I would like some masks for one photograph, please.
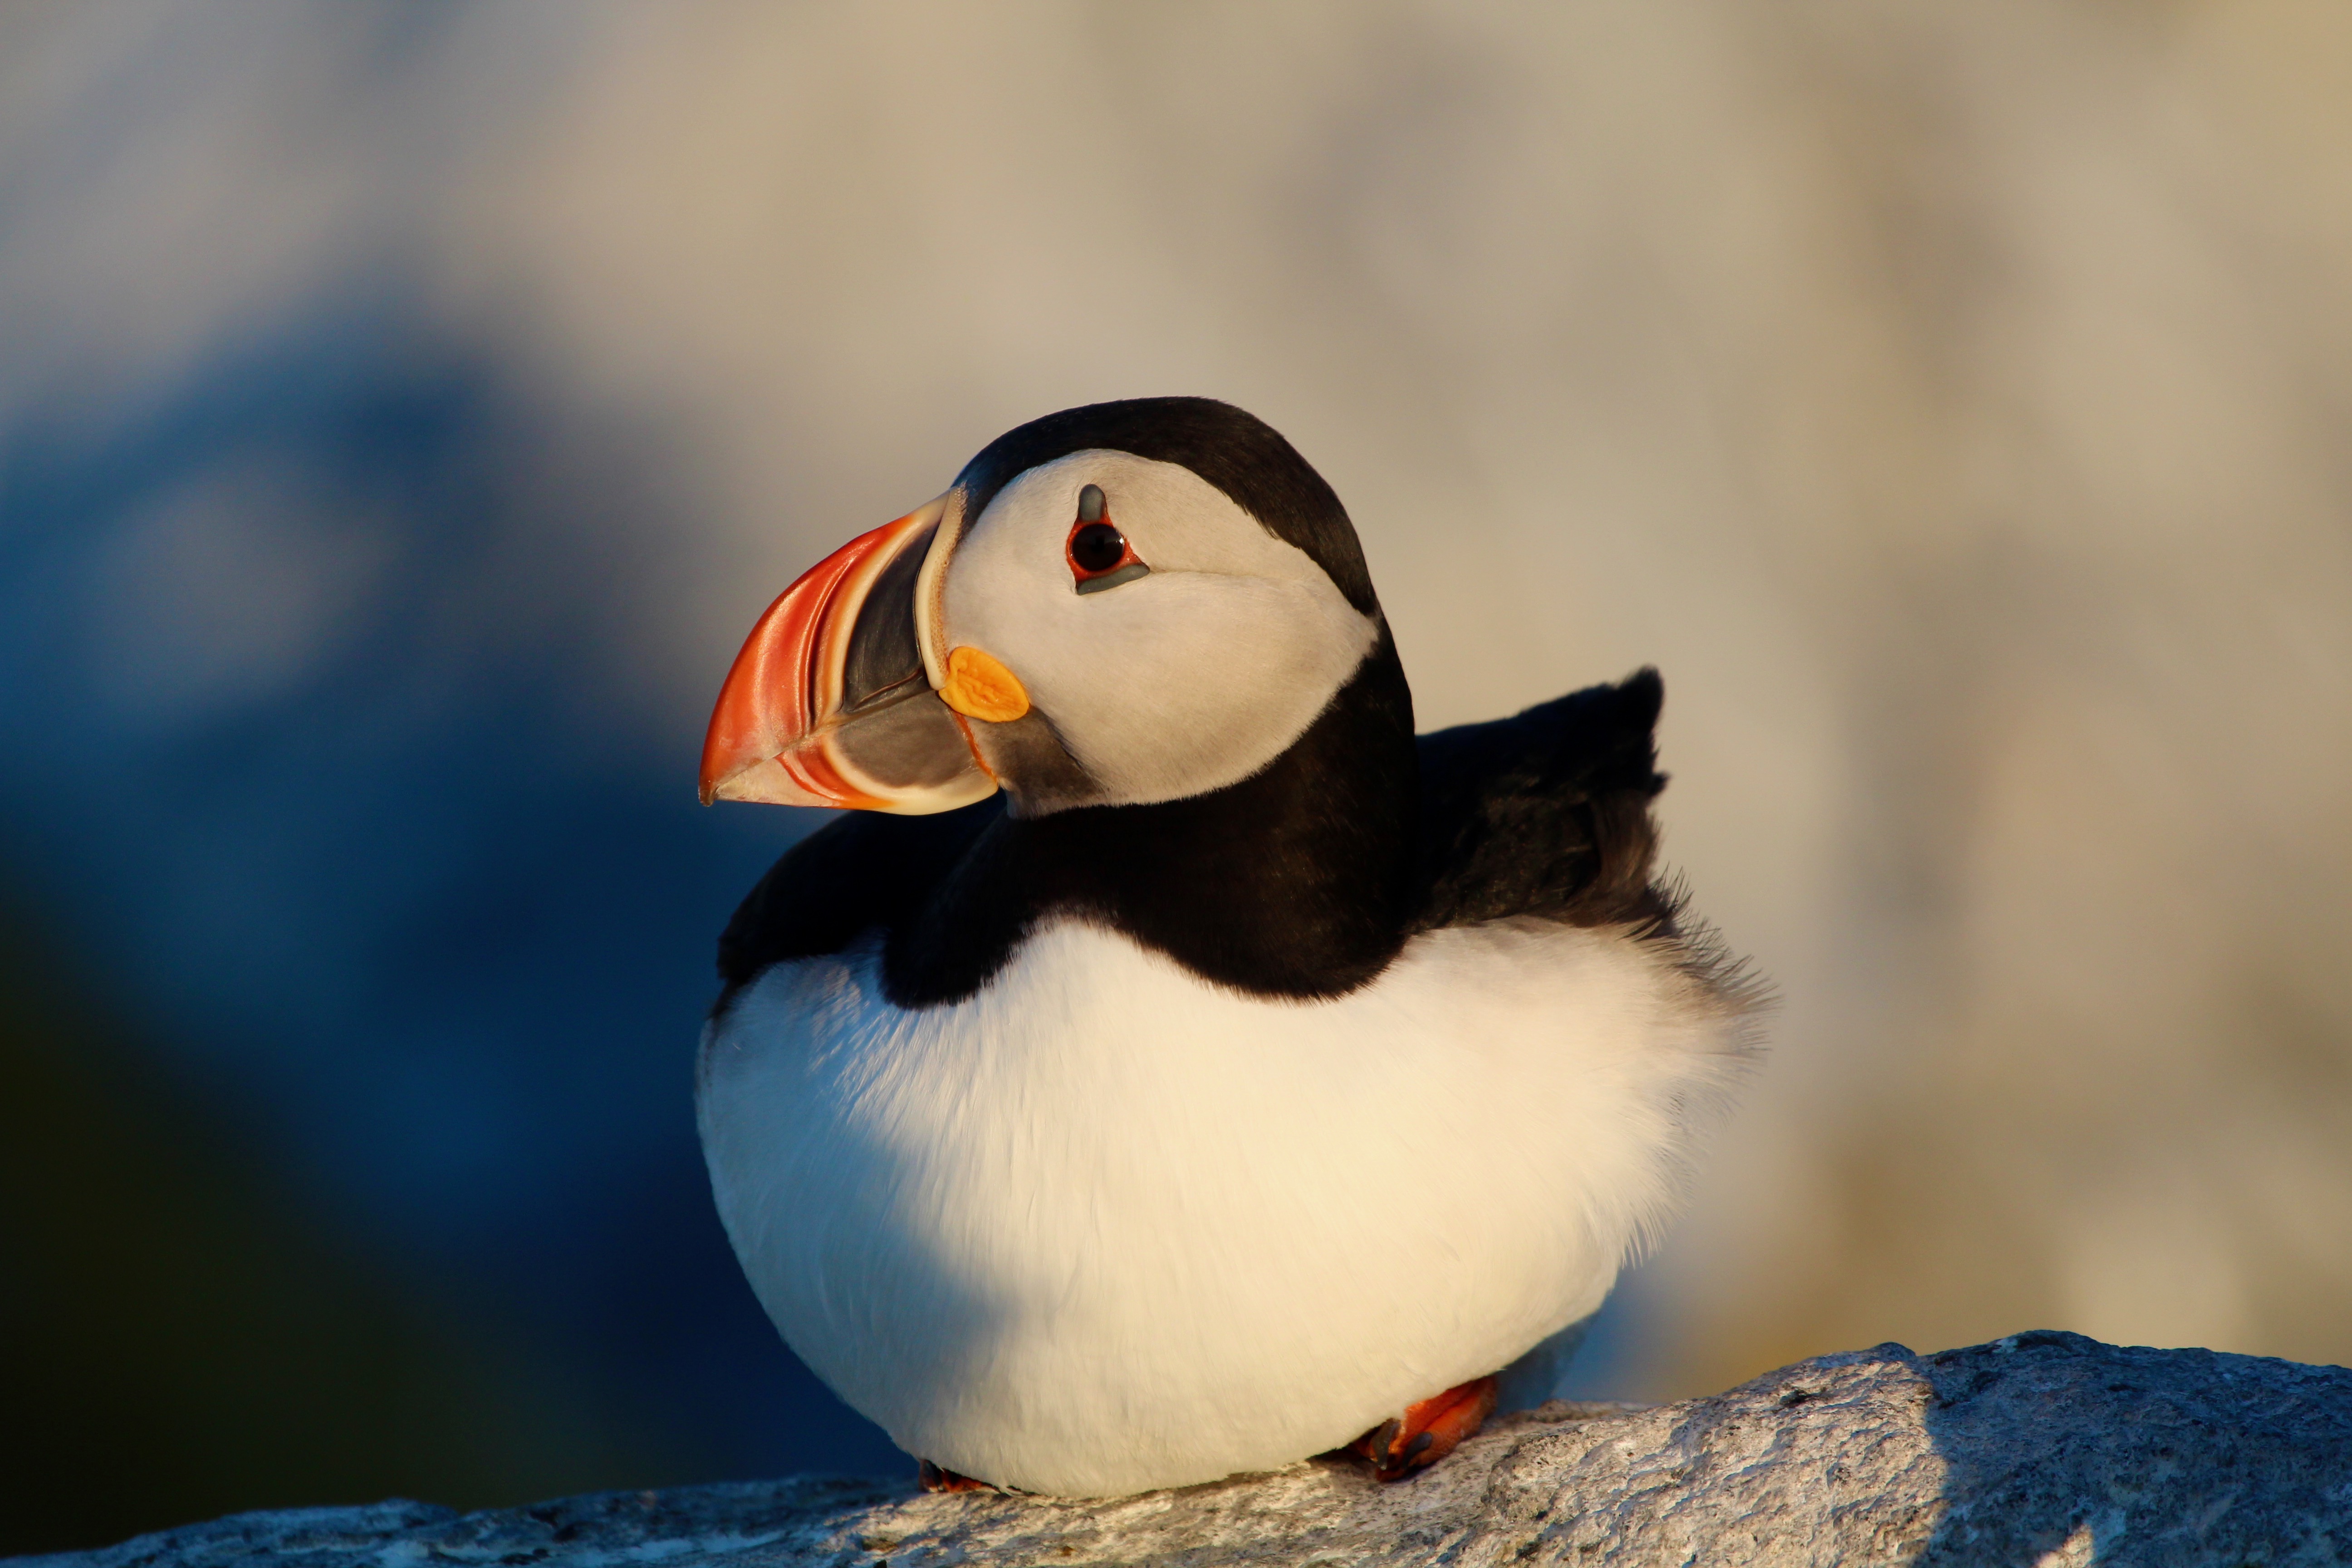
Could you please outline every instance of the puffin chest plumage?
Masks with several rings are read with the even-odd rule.
[[[724,992],[704,1034],[697,1104],[717,1205],[750,1280],[787,1342],[833,1389],[932,1467],[932,1481],[1110,1496],[1285,1464],[1356,1439],[1387,1479],[1443,1458],[1500,1397],[1494,1375],[1599,1306],[1623,1260],[1671,1211],[1700,1109],[1734,1078],[1755,993],[1653,878],[1658,678],[1648,670],[1495,721],[1416,737],[1402,667],[1339,500],[1279,436],[1241,411],[1201,399],[1150,399],[1066,411],[1000,437],[931,504],[843,547],[770,606],[725,682],[705,748],[704,796],[856,807],[791,849],[744,901],[719,943]]]
[[[1119,934],[1072,919],[1036,932],[982,992],[961,1004],[903,1010],[883,992],[878,943],[772,966],[709,1026],[701,1068],[701,1124],[720,1211],[761,1300],[797,1353],[908,1451],[1009,1486],[1063,1495],[1108,1495],[1267,1468],[1345,1443],[1413,1399],[1494,1370],[1601,1303],[1635,1228],[1664,1207],[1683,1110],[1718,1061],[1690,979],[1621,933],[1519,921],[1423,934],[1371,984],[1329,1001],[1272,1003],[1208,984]]]

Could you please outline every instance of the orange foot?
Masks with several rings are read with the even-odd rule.
[[[989,1483],[947,1470],[929,1459],[919,1459],[919,1481],[925,1492],[944,1493],[991,1491],[997,1489]]]
[[[1349,1445],[1352,1451],[1372,1462],[1376,1478],[1383,1482],[1399,1480],[1438,1461],[1478,1430],[1496,1406],[1498,1379],[1491,1375],[1466,1383],[1410,1405],[1401,1419],[1391,1419]]]

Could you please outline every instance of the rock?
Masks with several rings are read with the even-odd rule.
[[[2352,1560],[2352,1370],[2204,1352],[2116,1348],[2068,1333],[2038,1332],[1926,1357],[1892,1345],[1797,1363],[1716,1397],[1656,1407],[1554,1405],[1504,1419],[1419,1479],[1381,1488],[1352,1462],[1320,1458],[1263,1476],[1111,1501],[1071,1502],[988,1495],[922,1496],[910,1486],[809,1479],[600,1495],[467,1515],[412,1501],[240,1515],[84,1553],[17,1560],[20,1568],[187,1568],[259,1562],[279,1568],[392,1568],[431,1562],[583,1568],[657,1561],[667,1568],[814,1563],[904,1568],[937,1563],[2328,1563]]]

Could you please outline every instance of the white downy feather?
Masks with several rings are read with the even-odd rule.
[[[878,946],[774,966],[706,1031],[698,1097],[704,1143],[720,1213],[755,1290],[789,1343],[824,1381],[911,1453],[998,1484],[1061,1496],[1111,1496],[1270,1468],[1344,1444],[1412,1402],[1496,1369],[1600,1304],[1627,1254],[1675,1204],[1696,1104],[1724,1085],[1741,1047],[1736,1016],[1657,949],[1618,933],[1515,921],[1420,935],[1373,984],[1330,1002],[1270,1003],[1214,986],[1118,934],[1067,919],[1036,932],[979,994],[959,1005],[907,1012],[881,994]]]

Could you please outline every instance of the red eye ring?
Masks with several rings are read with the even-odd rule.
[[[1099,513],[1094,520],[1083,517],[1074,523],[1066,541],[1066,561],[1071,570],[1076,593],[1085,594],[1111,588],[1148,574],[1150,568],[1135,552],[1131,543],[1107,515]]]

